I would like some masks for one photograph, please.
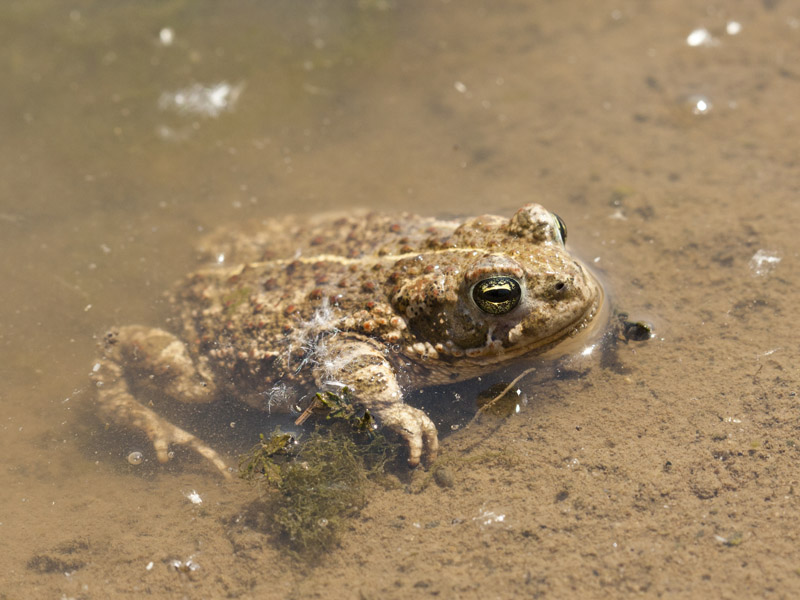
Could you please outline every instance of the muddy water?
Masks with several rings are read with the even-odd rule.
[[[605,597],[637,592],[648,597],[796,597],[800,589],[798,348],[794,326],[798,300],[800,8],[794,3],[595,2],[226,2],[63,2],[6,1],[0,9],[2,93],[0,164],[0,390],[3,469],[0,473],[0,598],[389,597]],[[126,463],[135,442],[107,435],[92,415],[87,376],[98,336],[111,324],[160,323],[165,314],[161,293],[193,264],[192,242],[219,223],[334,208],[408,209],[433,215],[508,214],[531,199],[545,204],[566,219],[572,247],[598,270],[618,307],[654,323],[657,337],[646,344],[620,344],[614,369],[595,363],[579,376],[521,386],[529,403],[513,418],[450,433],[442,440],[454,487],[425,486],[420,473],[398,489],[376,488],[337,550],[316,566],[291,561],[268,533],[246,529],[239,518],[255,493],[241,482],[227,483],[189,455],[167,467]],[[168,566],[175,560],[200,566],[186,573]],[[194,489],[204,501],[198,506],[186,497]]]

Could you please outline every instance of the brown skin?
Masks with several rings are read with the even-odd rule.
[[[373,214],[344,217],[319,216],[303,222],[290,218],[265,222],[255,235],[219,233],[208,250],[210,266],[187,277],[173,295],[180,335],[136,325],[112,331],[91,375],[98,388],[99,413],[108,419],[143,430],[153,442],[160,460],[167,461],[169,444],[187,444],[228,474],[224,461],[200,440],[172,425],[133,396],[129,383],[151,380],[165,396],[184,402],[205,402],[234,397],[263,410],[282,409],[304,392],[346,385],[383,425],[401,434],[409,446],[409,465],[417,465],[423,455],[433,460],[439,447],[436,428],[424,412],[403,403],[403,391],[475,377],[512,358],[548,349],[583,328],[596,313],[603,294],[596,280],[564,248],[561,221],[540,206],[531,204],[520,209],[511,219],[487,215],[461,223],[404,215],[397,217]]]

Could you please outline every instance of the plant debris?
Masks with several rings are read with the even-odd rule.
[[[305,413],[326,414],[326,427],[319,426],[306,439],[296,439],[293,435],[276,430],[270,437],[261,434],[259,443],[240,459],[239,476],[257,486],[268,506],[266,511],[271,526],[292,550],[305,557],[314,557],[337,546],[348,518],[354,517],[367,502],[367,485],[371,477],[382,474],[386,463],[394,456],[394,449],[376,429],[371,415],[352,404],[345,388],[340,395],[329,392],[317,394],[310,410]]]

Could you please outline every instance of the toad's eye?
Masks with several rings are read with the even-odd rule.
[[[510,277],[504,276],[497,276],[480,281],[474,286],[472,294],[474,302],[484,312],[495,315],[500,315],[508,313],[516,307],[521,297],[521,288],[518,281]]]
[[[562,244],[565,244],[567,237],[567,229],[565,224],[562,218],[556,214],[552,213],[555,220],[556,228],[559,234],[560,239]]]

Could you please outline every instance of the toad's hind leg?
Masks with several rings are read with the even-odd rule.
[[[166,462],[169,458],[169,445],[176,444],[189,447],[212,462],[223,475],[231,477],[227,466],[218,453],[194,435],[172,424],[153,410],[136,399],[129,388],[129,381],[140,381],[158,390],[162,395],[183,402],[210,402],[214,397],[215,388],[210,375],[203,365],[195,365],[188,353],[185,344],[173,335],[160,329],[137,326],[126,326],[108,333],[104,339],[102,356],[93,367],[91,376],[97,388],[98,415],[122,426],[135,428],[145,433],[152,442],[159,461]]]

